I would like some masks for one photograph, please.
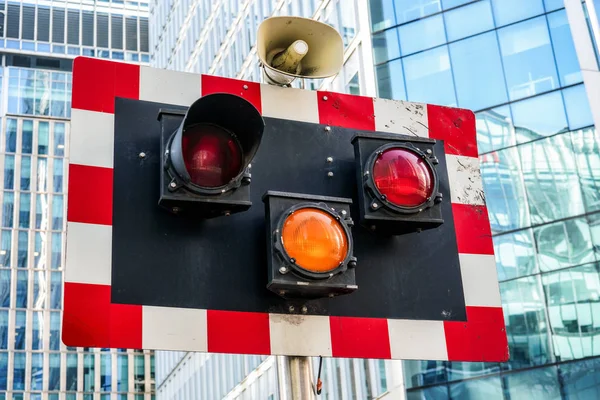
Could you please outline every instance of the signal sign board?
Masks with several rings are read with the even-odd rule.
[[[67,249],[63,341],[69,346],[135,348],[231,353],[467,361],[505,361],[509,356],[490,230],[479,171],[473,113],[461,109],[324,92],[284,88],[212,76],[191,74],[80,57],[74,61],[67,223]],[[243,143],[243,126],[230,127],[231,138],[202,134],[193,146],[205,144],[195,159],[187,157],[186,121],[199,121],[188,107],[201,97],[215,101],[214,93],[234,95],[250,104],[264,119],[264,131],[250,169],[240,169],[240,180],[232,191],[208,195],[193,193],[185,188],[223,168],[219,160],[230,160],[234,143]],[[383,149],[394,149],[416,164],[398,164],[398,169],[413,175],[398,187],[390,175],[371,181],[368,172],[377,171],[371,164],[386,161]],[[170,171],[177,128],[183,126],[182,153],[192,181]],[[192,200],[216,212],[208,220],[185,212]],[[306,268],[324,247],[333,264],[330,269]],[[422,195],[425,206],[401,207],[386,204],[397,198],[413,201],[415,194]],[[166,192],[189,197],[178,203],[158,203]],[[241,114],[237,108],[217,123],[224,126]],[[335,246],[319,247],[333,235],[341,237]],[[435,185],[414,184],[417,175],[425,182],[435,178]],[[214,127],[215,111],[203,114]],[[318,239],[308,246],[301,239],[312,235]],[[406,195],[405,188],[414,185],[416,190]],[[229,210],[224,204],[245,205]],[[427,215],[420,229],[419,215]]]

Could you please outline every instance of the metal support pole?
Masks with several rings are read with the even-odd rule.
[[[310,357],[286,356],[284,357],[278,357],[278,362],[280,390],[280,396],[282,400],[316,400],[315,391],[313,382],[312,365]]]

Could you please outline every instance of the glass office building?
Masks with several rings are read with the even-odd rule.
[[[148,61],[148,2],[82,0],[77,2],[41,1],[0,1],[0,166],[0,204],[0,399],[63,400],[99,399],[149,400],[154,397],[154,362],[152,353],[144,351],[78,348],[66,347],[61,341],[61,323],[62,317],[67,190],[72,59],[79,55],[134,61]]]
[[[582,73],[586,40],[592,44],[595,20],[585,17],[591,2],[552,0],[433,0],[370,0],[378,93],[381,97],[469,108],[476,112],[481,169],[493,236],[511,359],[506,363],[404,362],[404,373],[408,399],[594,399],[600,397],[600,140],[593,121],[600,110],[589,106],[599,88]]]
[[[600,0],[369,0],[365,11],[363,1],[197,1],[151,3],[151,64],[160,67],[260,81],[254,44],[257,25],[267,15],[304,15],[331,23],[341,32],[346,44],[346,67],[335,79],[314,82],[310,87],[343,92],[468,108],[476,112],[481,167],[494,242],[511,356],[509,363],[402,362],[374,360],[324,359],[324,399],[561,399],[600,399],[600,139],[594,126],[600,123],[600,76],[598,55]],[[270,357],[161,352],[157,356],[157,392],[160,399],[273,399],[286,398],[278,377],[279,359]],[[351,39],[369,34],[370,39]],[[335,19],[326,15],[335,10]]]

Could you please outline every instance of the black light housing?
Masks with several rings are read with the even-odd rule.
[[[218,93],[202,97],[193,103],[185,114],[174,110],[161,110],[159,117],[162,127],[161,155],[162,153],[159,205],[175,214],[192,214],[207,218],[230,214],[247,210],[251,206],[249,186],[251,181],[250,164],[259,147],[264,129],[264,120],[256,108],[246,100],[238,96],[222,93]]]
[[[299,298],[310,299],[336,296],[351,293],[357,289],[355,277],[356,257],[353,256],[353,241],[351,229],[353,222],[350,216],[351,199],[291,193],[269,191],[262,197],[265,204],[265,213],[267,233],[268,289],[285,298]],[[327,229],[317,229],[312,231],[322,234],[324,238],[336,242],[337,248],[344,248],[343,253],[337,253],[335,257],[316,250],[318,256],[311,259],[311,254],[302,254],[302,258],[296,259],[291,253],[292,243],[286,242],[286,238],[294,234],[286,234],[286,224],[304,212],[310,218],[318,217],[330,223],[328,234]],[[310,267],[303,263],[308,259],[315,261],[319,256],[327,259],[323,265],[313,263]],[[289,229],[303,229],[310,223],[304,220]],[[302,238],[306,238],[304,231],[299,233]],[[333,260],[337,260],[328,266],[324,264]],[[319,228],[318,221],[314,227]]]
[[[355,151],[360,219],[360,224],[369,230],[388,235],[395,235],[435,228],[443,223],[441,207],[442,198],[439,175],[437,169],[439,161],[435,154],[436,140],[404,135],[376,133],[360,133],[352,139]]]

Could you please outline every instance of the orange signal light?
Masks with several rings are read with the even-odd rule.
[[[340,266],[348,255],[348,238],[342,225],[334,216],[320,209],[307,207],[297,210],[285,219],[282,230],[282,241],[283,247],[288,256],[293,259],[298,267],[314,273],[326,273],[334,270]]]

